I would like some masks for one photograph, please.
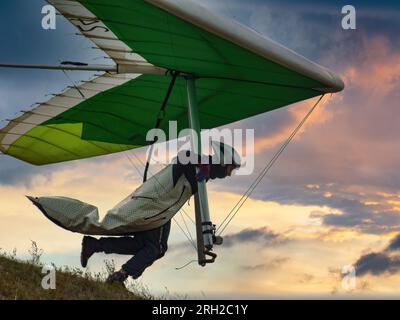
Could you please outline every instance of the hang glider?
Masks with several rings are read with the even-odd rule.
[[[195,76],[201,127],[205,129],[224,125],[325,93],[340,91],[343,87],[341,80],[330,71],[313,63],[251,30],[237,23],[221,17],[188,1],[168,0],[114,0],[104,1],[82,0],[78,1],[50,0],[60,13],[75,25],[80,33],[92,40],[97,47],[105,51],[116,64],[115,70],[76,88],[71,88],[12,121],[0,133],[0,150],[4,153],[35,165],[42,165],[97,156],[148,145],[145,139],[147,131],[154,127],[169,84],[171,70]],[[185,78],[178,77],[160,127],[168,133],[168,120],[178,120],[178,130],[188,127]]]
[[[339,92],[345,87],[342,80],[331,71],[314,63],[252,30],[236,22],[220,16],[188,0],[48,0],[63,16],[76,26],[80,34],[91,40],[97,48],[102,50],[115,62],[114,66],[100,66],[69,63],[59,66],[11,65],[1,64],[0,67],[20,67],[46,69],[103,71],[104,74],[78,86],[73,86],[13,120],[0,131],[0,150],[6,154],[35,165],[43,165],[92,157],[147,146],[146,133],[157,126],[168,134],[168,122],[173,120],[178,122],[178,130],[190,127],[199,130],[222,126],[323,94]],[[211,228],[205,185],[200,186],[196,202],[198,237],[203,234],[206,248],[212,248]]]

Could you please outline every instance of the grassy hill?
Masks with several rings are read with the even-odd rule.
[[[0,258],[0,300],[33,300],[42,299],[73,300],[83,300],[87,299],[94,300],[98,299],[105,300],[136,300],[151,299],[150,295],[145,292],[141,293],[133,293],[118,284],[111,285],[104,283],[104,275],[96,274],[97,275],[86,274],[79,270],[56,269],[56,290],[47,290],[43,289],[41,283],[45,274],[42,274],[42,266],[36,261],[19,261],[15,257],[2,255]]]

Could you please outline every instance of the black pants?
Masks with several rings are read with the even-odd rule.
[[[107,254],[111,254],[134,255],[129,261],[122,266],[123,270],[135,279],[141,276],[145,269],[153,264],[157,260],[164,256],[168,248],[167,244],[171,225],[171,221],[159,228],[147,231],[139,232],[130,237],[110,238],[100,238],[98,242],[98,250],[106,253]]]

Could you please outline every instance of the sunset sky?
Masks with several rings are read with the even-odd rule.
[[[226,231],[225,246],[215,248],[218,255],[216,263],[203,268],[194,263],[179,271],[175,269],[196,258],[196,254],[177,225],[173,223],[168,254],[145,272],[139,281],[156,293],[164,293],[166,288],[173,294],[186,294],[195,298],[345,297],[399,297],[400,279],[400,115],[399,105],[400,91],[400,5],[389,1],[351,1],[357,11],[357,30],[343,30],[341,25],[343,1],[233,0],[201,0],[203,5],[243,23],[278,42],[339,74],[346,83],[346,89],[341,93],[325,97],[322,104],[239,212]],[[27,258],[32,239],[44,250],[43,261],[60,265],[79,266],[81,235],[70,233],[54,225],[27,201],[24,195],[60,195],[79,199],[97,206],[104,213],[140,185],[145,151],[141,149],[126,153],[43,167],[35,167],[4,155],[0,155],[0,248],[9,253],[16,247],[19,258]],[[75,36],[76,29],[62,17],[58,17],[56,31],[46,31],[41,28],[41,8],[45,3],[41,0],[3,0],[0,5],[1,37],[0,63],[58,63],[63,60],[80,61],[91,63],[110,63],[101,51],[90,49],[93,45],[82,36]],[[256,168],[253,176],[237,176],[208,184],[210,208],[214,224],[220,223],[316,100],[313,99],[233,124],[234,128],[251,128],[255,130]],[[36,102],[48,99],[47,94],[59,92],[71,83],[61,71],[0,70],[0,120],[13,118]],[[341,268],[348,265],[357,266],[357,288],[348,292],[342,288]],[[129,257],[98,254],[88,264],[92,272],[104,269],[104,259],[114,259],[118,267]],[[89,79],[93,74],[86,72],[68,73],[76,81]],[[183,210],[194,217],[194,203],[193,199]],[[195,229],[191,222],[185,217],[193,236]],[[182,216],[178,214],[175,219],[183,226]]]

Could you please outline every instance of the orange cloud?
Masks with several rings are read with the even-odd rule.
[[[299,133],[297,139],[301,138],[304,132],[312,130],[314,126],[319,125],[318,129],[324,124],[332,122],[335,117],[346,112],[351,112],[354,107],[347,98],[353,96],[364,97],[364,101],[360,102],[365,110],[369,110],[380,107],[385,105],[385,101],[400,85],[400,52],[391,50],[390,43],[384,36],[379,36],[371,39],[364,37],[363,42],[362,52],[356,53],[360,58],[357,63],[347,67],[343,70],[335,70],[337,73],[341,74],[346,84],[345,92],[325,97],[320,105]],[[316,99],[300,102],[289,108],[289,112],[293,115],[293,121],[276,132],[272,134],[258,138],[255,144],[256,155],[267,149],[279,145],[284,142],[311,107]],[[356,106],[358,110],[362,106]],[[354,115],[348,114],[349,117]]]
[[[394,52],[391,50],[389,40],[382,36],[378,36],[371,39],[363,38],[364,46],[363,53],[364,57],[358,65],[349,67],[344,73],[344,77],[347,85],[351,88],[358,88],[363,90],[369,97],[374,96],[384,97],[393,91],[393,89],[399,86],[400,62],[400,52]]]
[[[288,112],[292,115],[292,120],[287,126],[282,126],[279,130],[272,134],[258,138],[255,142],[255,154],[260,154],[267,149],[275,146],[282,145],[295,129],[314,105],[318,101],[319,97],[313,99],[300,102],[288,108]],[[331,105],[337,103],[342,99],[339,93],[338,95],[328,95],[324,96],[320,103],[306,123],[300,130],[295,138],[296,139],[310,127],[315,124],[322,124],[330,120],[333,116],[332,110],[329,110]]]

